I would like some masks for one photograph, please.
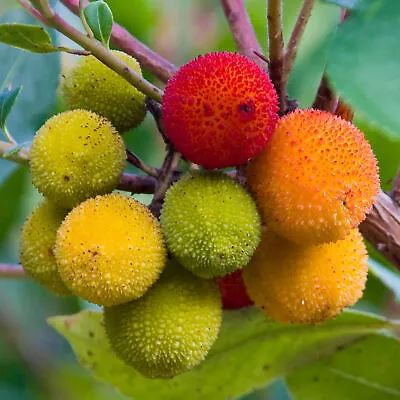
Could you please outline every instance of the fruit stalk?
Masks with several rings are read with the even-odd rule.
[[[15,144],[3,141],[0,141],[0,158],[5,158],[11,161],[22,164],[28,164],[29,160],[29,151],[27,148],[23,147],[21,149],[14,153],[7,156],[7,152],[8,153],[13,150],[16,146]]]
[[[0,264],[0,278],[5,279],[20,279],[27,278],[27,276],[21,266],[22,265],[16,264]]]
[[[150,72],[163,82],[166,82],[177,70],[176,66],[149,48],[144,44],[131,35],[128,31],[116,23],[114,23],[111,38],[111,43],[116,47],[128,54],[136,58],[142,67]],[[75,14],[79,15],[79,0],[61,0],[61,2]]]
[[[256,36],[248,14],[244,4],[242,0],[221,0],[222,6],[238,51],[258,64],[261,68],[265,69],[266,65],[264,61],[254,53],[256,52],[262,54],[262,50]]]

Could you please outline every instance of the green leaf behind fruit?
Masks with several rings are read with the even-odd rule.
[[[212,400],[234,398],[264,386],[277,377],[288,373],[316,361],[323,356],[333,353],[344,346],[377,331],[395,326],[391,322],[372,315],[349,311],[343,313],[336,319],[316,326],[302,325],[283,325],[269,321],[255,308],[226,312],[220,336],[210,352],[205,362],[188,372],[169,380],[153,380],[145,378],[117,358],[112,352],[107,341],[102,323],[102,314],[91,311],[85,311],[75,315],[49,318],[49,323],[69,341],[81,363],[92,370],[97,377],[115,386],[124,394],[139,400],[143,399],[150,400],[156,399],[175,400],[186,398],[193,400],[207,399]]]
[[[6,120],[14,104],[16,99],[21,91],[21,87],[17,88],[0,92],[0,127],[4,132],[5,130],[5,126]]]
[[[344,23],[340,25],[331,47],[327,65],[327,73],[331,82],[337,91],[352,108],[368,121],[376,124],[382,128],[384,133],[394,138],[400,137],[400,114],[397,109],[400,101],[400,48],[397,41],[400,36],[400,0],[363,0],[357,8],[352,11]]]

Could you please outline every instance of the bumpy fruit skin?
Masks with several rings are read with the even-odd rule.
[[[55,254],[61,277],[73,293],[93,303],[109,306],[127,302],[142,296],[159,277],[166,264],[166,251],[158,222],[144,205],[126,196],[118,194],[110,194],[86,200],[70,212],[58,230],[55,248]]]
[[[111,345],[118,356],[127,363],[149,378],[170,378],[194,367],[203,360],[218,336],[222,317],[221,302],[216,283],[211,280],[205,280],[196,277],[189,272],[178,266],[170,263],[158,282],[151,288],[145,296],[135,301],[117,306],[104,309],[104,318],[106,331]]]
[[[241,268],[248,263],[259,242],[261,233],[260,218],[254,201],[245,189],[221,172],[198,172],[187,174],[167,191],[160,220],[168,248],[181,264],[199,277],[208,278],[225,275]]]
[[[94,112],[110,120],[117,130],[122,133],[139,125],[143,120],[145,116],[145,96],[128,82],[93,56],[88,56],[84,57],[80,57],[77,63],[74,67],[64,78],[61,83],[61,91],[65,100],[68,109],[86,109]],[[140,66],[136,60],[130,56],[120,51],[112,51],[116,56],[123,61],[140,76],[142,75]]]
[[[277,120],[278,101],[276,92],[267,74],[256,64],[244,56],[235,53],[217,52],[201,56],[181,67],[168,82],[163,99],[162,108],[165,133],[179,151],[189,160],[210,169],[241,165],[245,163],[263,148],[273,133]]]
[[[349,122],[326,112],[310,109],[296,111],[280,119],[275,132],[267,147],[253,160],[248,169],[248,180],[249,186],[255,197],[265,223],[276,232],[287,239],[300,244],[313,244],[343,239],[350,229],[357,227],[370,210],[379,192],[379,180],[377,162],[369,144],[359,130]]]
[[[53,203],[45,198],[31,214],[26,221],[23,227],[20,238],[20,260],[25,272],[35,280],[42,284],[55,293],[62,295],[67,295],[72,294],[65,285],[60,277],[53,251],[56,238],[57,230],[67,213],[67,210],[58,207]]]
[[[367,252],[360,233],[356,230],[351,230],[344,240],[340,240],[336,242],[310,246],[296,245],[280,237],[269,230],[264,232],[262,240],[251,261],[243,270],[243,278],[249,295],[254,301],[256,306],[268,316],[283,323],[317,323],[334,317],[345,307],[353,305],[362,295],[367,276]]]
[[[223,309],[237,309],[247,307],[253,304],[253,302],[248,295],[247,291],[242,278],[242,270],[237,270],[230,274],[226,275],[222,277],[217,277],[216,280],[218,284],[222,299]]]
[[[119,181],[126,164],[126,155],[123,140],[113,127],[109,121],[91,112],[84,110],[76,110],[56,115],[48,120],[35,135],[30,152],[30,164],[33,183],[40,192],[53,201],[67,208],[71,208],[83,200],[96,195],[110,192],[115,188]]]

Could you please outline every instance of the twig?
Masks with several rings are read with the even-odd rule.
[[[282,28],[282,0],[267,0],[268,5],[267,8],[268,30],[269,48],[269,71],[271,79],[279,95],[281,113],[284,113],[286,108],[286,88],[282,86],[283,58],[283,52],[284,44]]]
[[[17,0],[20,5],[32,15],[35,19],[39,20],[42,24],[47,25],[47,21],[46,20],[39,11],[38,11],[33,7],[27,1],[23,0]]]
[[[127,157],[127,161],[150,176],[157,178],[159,174],[157,169],[152,167],[148,165],[136,155],[128,149],[126,149]]]
[[[368,241],[393,264],[400,269],[400,208],[394,200],[388,195],[381,191],[374,206],[372,211],[368,214],[366,220],[362,223],[361,223],[359,228],[361,232]]]
[[[162,204],[165,194],[169,187],[173,179],[174,172],[177,168],[181,157],[180,153],[176,152],[172,145],[170,145],[162,167],[159,176],[152,201],[149,207],[153,214],[158,218],[161,210]]]
[[[150,194],[154,193],[155,188],[157,183],[156,179],[150,176],[141,176],[133,174],[124,173],[121,178],[120,182],[117,189],[133,193],[139,193]]]
[[[46,0],[40,0],[40,8],[39,10],[45,19],[48,26],[56,29],[91,53],[97,58],[120,75],[139,90],[160,103],[162,99],[163,91],[152,84],[139,75],[109,50],[105,48],[101,42],[90,38],[75,28],[58,15],[49,5]]]
[[[22,164],[28,164],[29,160],[29,151],[30,150],[25,147],[23,147],[18,151],[14,153],[7,155],[7,153],[11,152],[16,146],[16,144],[3,141],[0,141],[0,158],[3,158],[8,160],[11,161]]]
[[[393,183],[393,188],[390,194],[391,198],[400,206],[400,169]]]
[[[314,0],[304,0],[290,38],[285,52],[283,64],[282,82],[281,83],[284,90],[286,93],[286,88],[293,65],[296,57],[299,44],[301,40],[312,11],[314,4]]]
[[[145,45],[134,37],[125,29],[116,23],[114,23],[111,38],[111,42],[114,46],[135,57],[143,68],[146,69],[162,81],[165,82],[176,72],[177,68],[171,63]],[[74,14],[79,15],[79,0],[61,0],[63,4],[71,10]]]
[[[255,34],[254,28],[250,21],[248,13],[242,0],[221,0],[225,15],[230,27],[231,32],[236,44],[237,50],[244,55],[256,62],[261,68],[266,69],[266,64],[255,55],[255,52],[262,54],[262,50]]]
[[[89,38],[93,38],[94,36],[94,35],[91,29],[86,20],[86,18],[84,14],[84,0],[79,0],[79,17],[84,28]]]
[[[27,276],[24,271],[21,265],[15,264],[0,264],[0,279],[6,279],[4,278],[12,279],[16,279],[27,278]]]
[[[162,115],[160,104],[157,102],[148,97],[147,96],[145,102],[147,110],[151,113],[156,123],[157,127],[157,128],[163,139],[166,144],[168,145],[171,143],[166,135],[165,136],[164,129]]]
[[[313,104],[313,108],[324,110],[330,112],[334,114],[336,110],[338,103],[338,95],[334,93],[332,89],[329,85],[326,75],[324,74],[322,78]]]

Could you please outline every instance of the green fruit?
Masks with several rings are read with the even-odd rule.
[[[141,298],[132,302],[104,309],[104,316],[105,328],[112,348],[121,359],[149,378],[170,378],[192,368],[201,362],[205,357],[218,336],[222,315],[220,296],[215,282],[211,280],[204,280],[196,277],[176,264],[170,263],[157,283]]]
[[[162,210],[160,219],[168,248],[181,264],[198,276],[208,278],[225,275],[245,266],[250,260],[260,240],[261,229],[260,220],[254,201],[244,188],[230,178],[225,174],[218,172],[188,173],[168,190]]]
[[[141,123],[145,116],[145,95],[139,91],[119,75],[93,56],[80,57],[80,58],[72,70],[64,76],[61,85],[61,91],[63,95],[68,109],[75,109],[80,108],[92,111],[110,120],[115,127],[120,132],[125,132]],[[123,61],[140,76],[142,75],[140,67],[136,60],[132,57],[120,51],[112,51],[116,56]]]
[[[35,280],[42,284],[55,293],[63,295],[67,295],[71,294],[69,290],[64,284],[60,277],[53,251],[55,243],[57,230],[67,213],[67,211],[58,207],[53,203],[46,199],[31,213],[23,227],[20,239],[20,260],[25,272]]]
[[[84,110],[75,110],[56,115],[51,118],[39,129],[34,138],[30,152],[30,163],[33,183],[40,192],[53,201],[67,208],[71,208],[82,201],[95,195],[109,193],[117,186],[126,164],[126,155],[123,140],[113,127],[109,121],[91,112]]]

